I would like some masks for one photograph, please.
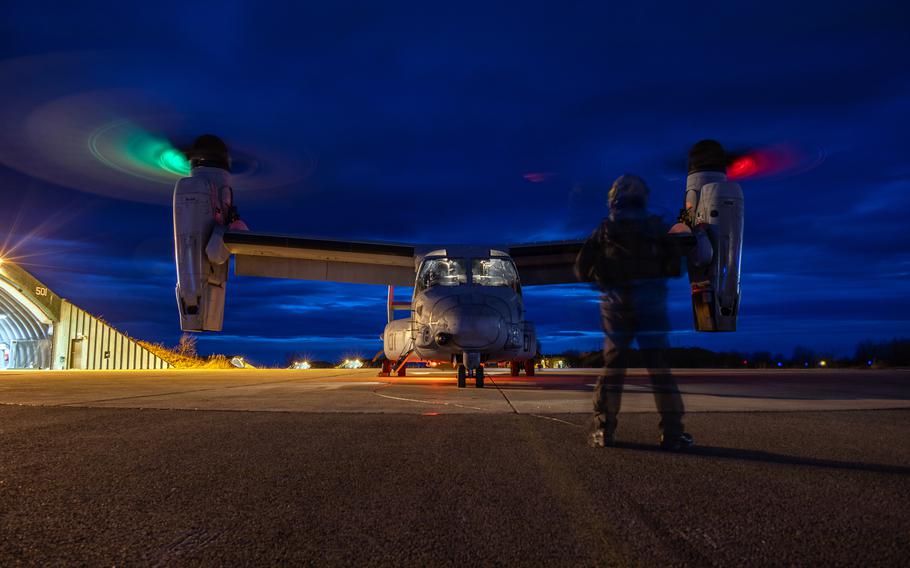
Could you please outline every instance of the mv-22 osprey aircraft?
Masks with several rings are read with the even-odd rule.
[[[505,245],[437,246],[316,238],[253,232],[237,217],[230,182],[230,159],[225,145],[216,136],[200,136],[190,153],[191,175],[177,181],[173,201],[175,250],[178,278],[176,293],[183,331],[218,331],[222,328],[229,256],[235,256],[235,274],[242,275],[384,285],[388,287],[388,322],[382,335],[385,360],[381,374],[403,376],[409,360],[451,363],[457,368],[457,386],[464,389],[467,377],[474,377],[476,388],[484,387],[484,364],[509,361],[513,377],[523,368],[528,376],[533,375],[538,346],[534,325],[526,320],[521,286],[577,282],[573,266],[583,241],[566,241]],[[686,210],[697,230],[668,235],[678,250],[688,250],[696,329],[703,331],[734,331],[739,307],[739,272],[742,236],[743,198],[739,184],[727,182],[722,164],[691,172],[687,181]],[[415,286],[411,302],[394,301],[394,286]],[[396,310],[408,310],[410,317],[394,319]]]

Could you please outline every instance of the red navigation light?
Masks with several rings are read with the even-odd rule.
[[[812,150],[787,143],[782,143],[753,150],[732,160],[727,169],[727,175],[729,180],[738,180],[757,177],[791,175],[806,172],[816,167],[824,161],[825,155],[821,149]]]
[[[727,168],[727,175],[730,180],[742,179],[756,175],[760,170],[758,162],[755,156],[751,154],[736,158]]]

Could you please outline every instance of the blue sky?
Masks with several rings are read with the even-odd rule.
[[[862,339],[910,335],[910,251],[906,216],[910,208],[910,76],[908,10],[902,3],[700,3],[529,3],[328,3],[287,5],[269,2],[60,4],[53,10],[22,1],[7,7],[0,46],[0,115],[6,126],[0,136],[0,227],[26,266],[55,291],[133,335],[173,344],[179,336],[170,235],[169,186],[125,175],[84,156],[85,130],[126,118],[179,144],[202,132],[217,133],[259,163],[270,188],[237,186],[240,211],[253,229],[333,237],[425,242],[506,242],[585,236],[606,212],[606,193],[612,179],[627,171],[642,175],[650,184],[655,206],[671,215],[681,206],[686,149],[699,138],[713,137],[734,148],[787,143],[824,159],[806,173],[744,181],[746,216],[742,311],[738,333],[711,335],[693,333],[686,282],[672,282],[671,308],[674,344],[790,354],[795,344],[847,354]],[[291,350],[327,357],[376,353],[385,316],[383,287],[231,277],[224,333],[200,338],[203,350],[244,354],[277,363]],[[527,316],[538,324],[545,351],[598,348],[600,340],[595,293],[583,286],[527,288]],[[529,171],[554,173],[540,184],[523,178]]]

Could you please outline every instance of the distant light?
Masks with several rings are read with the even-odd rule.
[[[808,367],[809,365],[809,363],[808,362],[804,362],[804,367]]]
[[[534,183],[539,183],[547,181],[552,178],[556,176],[556,174],[552,172],[530,172],[522,175],[522,177],[527,181]]]
[[[4,258],[0,257],[0,266],[2,266],[4,264],[5,260]]]
[[[872,366],[873,365],[873,361],[872,360],[868,360],[867,363],[868,366]]]
[[[781,362],[777,362],[777,366],[780,367],[784,366],[783,365],[783,363]]]
[[[293,363],[292,368],[297,369],[303,369],[303,370],[311,368],[311,364],[307,361],[303,360],[305,361],[298,361]]]
[[[827,363],[825,360],[821,360],[819,364],[820,364],[820,366],[824,367],[828,364]]]
[[[748,365],[748,360],[743,360],[742,363],[744,365]]]

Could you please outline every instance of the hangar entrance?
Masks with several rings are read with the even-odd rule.
[[[62,299],[23,269],[11,262],[0,259],[0,370],[15,369],[91,369],[96,370],[165,369],[172,366],[141,345],[134,339],[121,333],[99,318]]]
[[[25,294],[23,289],[5,279],[0,279],[0,370],[11,369],[46,369],[52,366],[53,316]]]

